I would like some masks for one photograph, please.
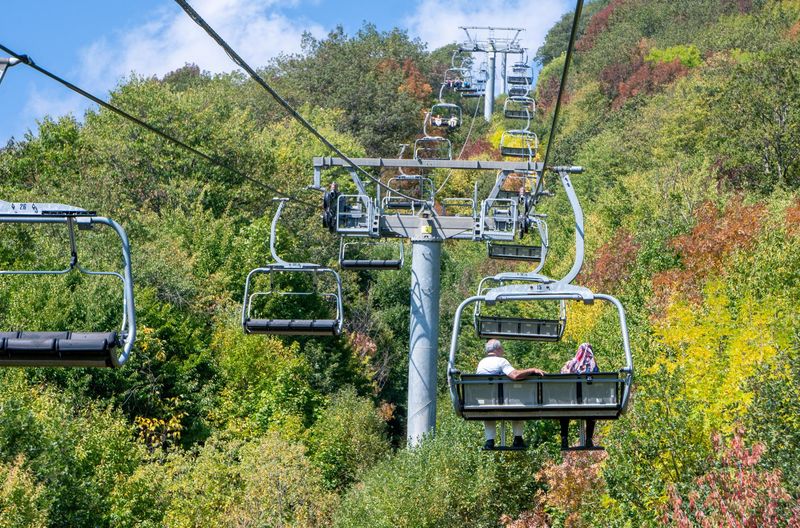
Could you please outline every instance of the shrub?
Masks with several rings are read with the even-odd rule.
[[[669,489],[669,510],[664,513],[663,524],[687,528],[699,524],[705,527],[720,527],[741,526],[800,527],[800,500],[792,498],[781,486],[779,470],[762,471],[757,468],[764,451],[764,446],[759,443],[748,449],[744,444],[743,433],[740,429],[726,448],[718,434],[714,439],[715,450],[722,453],[720,459],[713,469],[695,480],[693,489],[684,495],[674,486]]]

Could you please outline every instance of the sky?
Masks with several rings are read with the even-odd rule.
[[[0,43],[16,52],[29,55],[36,63],[105,100],[109,92],[131,73],[160,76],[187,63],[197,64],[203,71],[226,72],[235,69],[229,59],[207,35],[187,17],[173,0],[72,0],[28,0],[24,2],[4,2],[0,23]],[[339,24],[351,35],[367,21],[381,30],[398,27],[427,43],[430,50],[465,38],[460,26],[524,27],[521,44],[531,49],[531,57],[543,41],[546,31],[574,4],[571,0],[239,0],[190,0],[191,4],[246,61],[257,68],[280,54],[299,52],[302,34],[307,31],[317,38],[323,38]],[[36,131],[38,122],[46,116],[75,115],[79,120],[93,104],[24,65],[20,64],[9,69],[0,85],[0,146],[12,138],[23,139],[27,131]]]

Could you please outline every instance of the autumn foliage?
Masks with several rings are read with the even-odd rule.
[[[601,246],[596,252],[598,256],[592,265],[587,278],[591,287],[600,291],[611,291],[617,286],[625,282],[629,277],[636,260],[640,245],[635,240],[633,234],[624,229],[620,229],[611,240]]]
[[[699,526],[706,528],[748,527],[800,527],[800,500],[793,499],[782,486],[780,470],[763,471],[758,466],[765,448],[759,443],[748,449],[743,441],[743,433],[739,429],[726,449],[719,434],[713,439],[715,450],[722,453],[720,465],[695,480],[696,488],[683,497],[673,486],[670,490],[668,511],[663,515],[663,524],[680,528]]]
[[[609,26],[611,16],[618,7],[623,4],[626,0],[611,0],[606,6],[595,14],[589,22],[583,35],[575,44],[576,51],[588,51],[593,47],[599,35],[603,33]]]
[[[670,244],[680,257],[683,269],[672,269],[656,274],[653,278],[653,300],[656,307],[664,307],[673,293],[680,292],[691,301],[700,302],[702,280],[714,272],[722,272],[725,261],[735,250],[746,250],[752,247],[760,231],[766,209],[761,205],[746,205],[739,197],[730,203],[723,213],[712,202],[706,202],[697,210],[696,217],[697,223],[691,232],[677,237]]]

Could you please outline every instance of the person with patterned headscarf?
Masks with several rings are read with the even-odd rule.
[[[595,361],[592,347],[590,343],[584,343],[579,346],[573,359],[566,362],[561,370],[561,374],[586,374],[598,372],[599,369]],[[560,418],[561,432],[561,449],[568,449],[568,437],[569,419]],[[595,424],[595,420],[586,419],[586,438],[584,447],[590,448],[594,445],[592,440]]]

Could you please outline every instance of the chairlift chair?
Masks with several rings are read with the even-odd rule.
[[[25,276],[64,275],[75,272],[90,276],[105,276],[118,278],[122,284],[121,328],[117,331],[89,332],[63,330],[44,332],[10,331],[0,333],[0,366],[13,366],[34,367],[43,366],[66,367],[121,367],[130,356],[136,335],[135,311],[129,240],[123,228],[113,220],[74,206],[51,203],[15,203],[0,201],[0,222],[8,224],[30,224],[39,225],[50,224],[65,225],[68,232],[71,250],[71,258],[67,267],[60,270],[0,270],[0,275],[20,275]],[[122,271],[98,271],[85,268],[80,263],[75,231],[92,229],[96,224],[110,227],[121,241]]]
[[[452,403],[457,414],[467,420],[525,420],[548,419],[613,420],[625,412],[629,401],[633,376],[633,363],[624,308],[617,299],[609,295],[594,293],[585,288],[555,281],[549,284],[511,285],[492,289],[464,300],[456,310],[450,346],[448,366],[448,384]],[[462,313],[472,303],[538,302],[543,300],[591,303],[598,300],[615,306],[619,319],[621,338],[621,350],[625,359],[625,366],[617,372],[603,372],[587,374],[547,374],[517,381],[501,375],[463,374],[457,367],[457,359]]]
[[[270,253],[275,262],[250,271],[246,278],[242,312],[242,325],[246,334],[333,336],[340,334],[343,323],[342,290],[341,279],[336,271],[318,264],[286,262],[276,254],[275,246],[277,222],[288,199],[277,199],[279,204],[271,225],[270,238]],[[271,296],[284,298],[295,297],[317,297],[332,301],[335,306],[335,316],[325,319],[319,318],[303,319],[255,318],[251,314],[254,298]],[[335,286],[332,291],[320,293],[316,291],[288,291],[272,286],[266,291],[251,291],[255,276],[265,275],[272,279],[279,273],[294,274],[309,274],[313,277],[326,276],[333,279]]]
[[[536,134],[528,130],[507,130],[501,135],[500,144],[501,155],[509,157],[524,158],[531,160],[534,158],[538,149],[538,138]]]
[[[390,189],[401,189],[406,196],[402,196],[394,193],[390,190],[385,197],[383,197],[381,206],[384,211],[397,210],[410,210],[414,211],[416,207],[421,206],[426,203],[433,203],[434,199],[434,189],[432,179],[418,175],[413,175],[405,174],[401,167],[399,175],[388,180],[387,185]],[[413,198],[415,194],[417,199],[408,199],[409,194]]]
[[[433,128],[453,130],[458,128],[462,122],[462,111],[460,106],[450,103],[437,103],[432,106],[430,111],[426,115],[423,130],[426,136],[430,135],[427,130],[429,126]]]
[[[508,89],[508,93],[509,97],[529,97],[532,89],[530,85],[511,85]]]
[[[416,140],[414,146],[414,159],[443,160],[448,160],[452,159],[452,145],[449,139],[438,136],[425,136]]]
[[[365,241],[365,240],[346,242],[343,236],[340,243],[339,264],[342,269],[353,270],[368,270],[372,271],[393,270],[398,270],[402,268],[404,261],[404,246],[402,241],[398,241],[398,247],[397,258],[382,259],[370,258],[361,258],[357,255],[354,257],[348,248],[369,246],[373,248],[380,247],[388,247],[389,244],[382,242]]]
[[[539,266],[533,272],[538,273],[544,265],[549,245],[547,224],[544,215],[538,215],[529,218],[532,224],[536,225],[541,241],[541,245],[535,245],[516,243],[504,243],[493,241],[488,241],[487,245],[488,257],[493,259],[538,262]]]
[[[535,100],[526,96],[510,96],[504,101],[503,109],[504,117],[508,119],[519,119],[526,120],[527,124],[524,128],[527,129],[530,124],[530,121],[535,111]]]
[[[515,63],[512,67],[512,73],[506,77],[509,85],[531,85],[533,80],[530,66],[525,63]]]
[[[559,302],[559,311],[558,318],[530,318],[499,315],[486,315],[485,310],[485,303],[481,301],[476,301],[473,316],[473,322],[477,335],[484,339],[502,339],[547,342],[556,342],[561,340],[567,324],[566,305],[564,301]],[[557,282],[540,274],[538,272],[522,273],[507,272],[484,278],[479,283],[477,295],[482,297],[489,289],[487,284],[511,285],[521,287],[535,287],[542,284],[552,284]]]

